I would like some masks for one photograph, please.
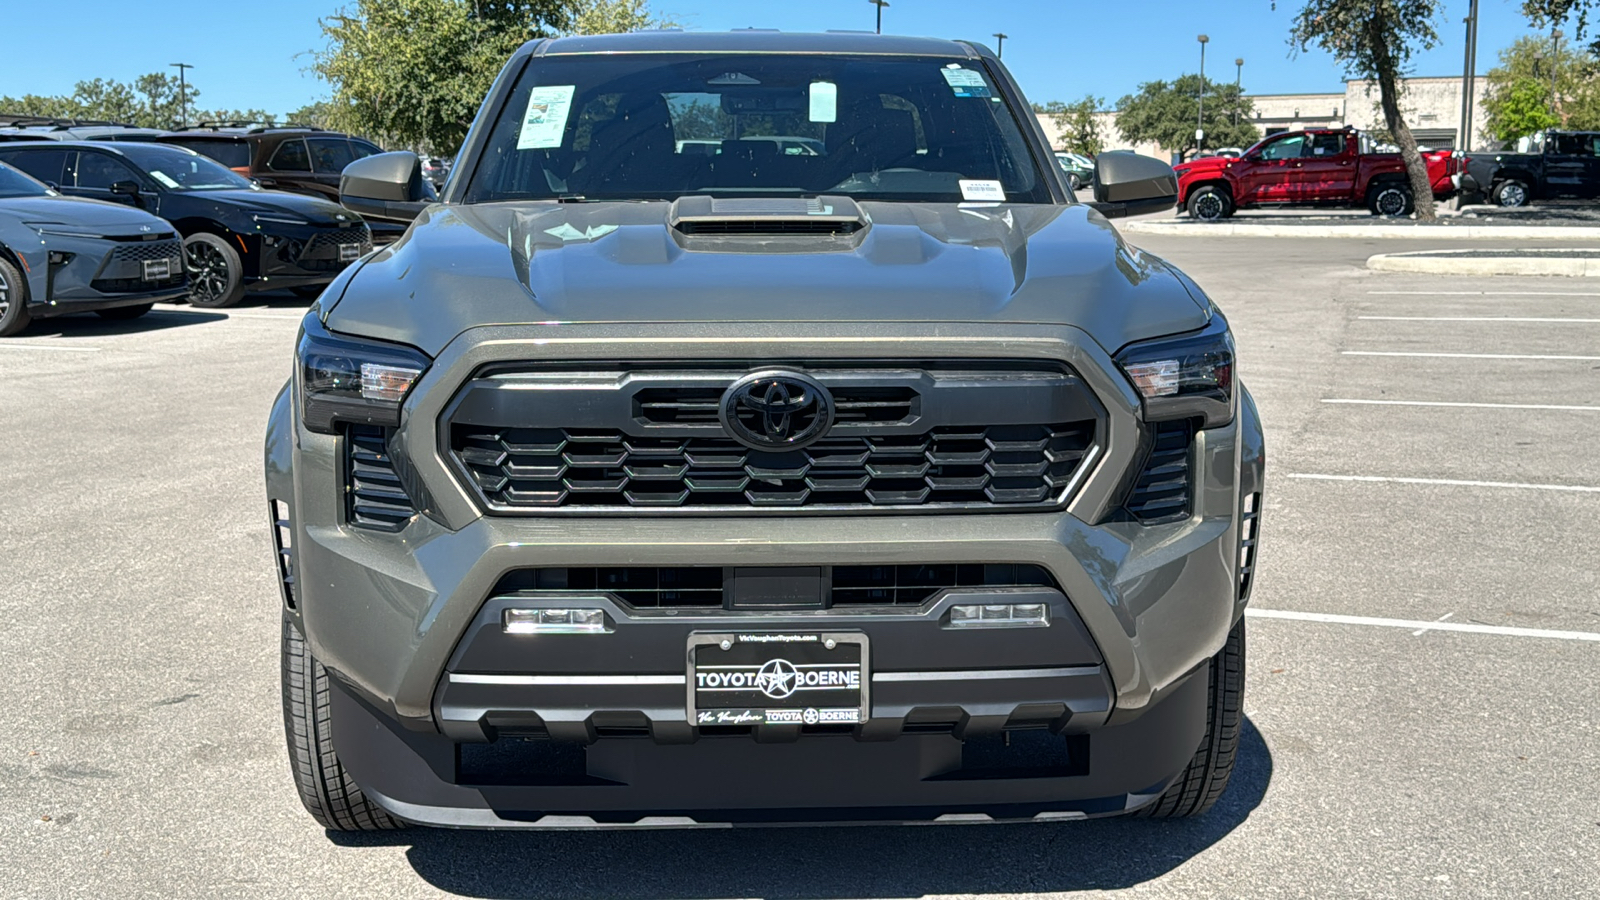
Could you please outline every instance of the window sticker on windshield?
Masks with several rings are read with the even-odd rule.
[[[159,170],[151,170],[150,175],[164,186],[170,189],[178,188],[178,182]]]
[[[832,123],[837,121],[837,85],[830,82],[815,82],[810,84],[809,95],[809,121],[817,123]]]
[[[571,85],[535,87],[530,90],[527,109],[523,118],[517,144],[518,150],[560,148],[570,112],[575,86]]]
[[[987,98],[991,96],[991,92],[981,72],[960,67],[952,68],[947,68],[940,69],[943,76],[952,89],[955,97]]]
[[[1006,198],[1001,182],[994,180],[959,180],[959,185],[964,199],[968,201],[985,202],[1004,202]]]

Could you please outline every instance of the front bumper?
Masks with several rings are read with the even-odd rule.
[[[107,238],[45,235],[38,246],[20,250],[30,282],[29,313],[36,318],[176,300],[186,297],[188,288],[183,266],[181,242],[175,239],[144,241],[135,239],[111,240]],[[145,262],[153,260],[164,264],[168,273],[164,278],[146,279]]]
[[[1181,521],[1148,527],[1110,515],[1140,451],[1139,402],[1102,349],[1075,328],[883,326],[893,332],[868,340],[818,324],[806,355],[820,359],[1027,357],[1064,361],[1080,374],[1108,411],[1105,442],[1080,491],[1059,511],[932,515],[886,514],[781,517],[537,518],[484,515],[441,457],[436,423],[455,391],[480,365],[500,359],[763,358],[796,327],[734,324],[721,339],[678,326],[564,326],[558,340],[535,328],[476,328],[445,349],[408,400],[399,440],[426,509],[392,535],[349,526],[341,492],[342,439],[304,431],[288,389],[275,406],[267,441],[268,496],[292,508],[295,602],[288,611],[339,684],[335,746],[359,783],[385,808],[410,821],[460,825],[536,824],[547,815],[599,815],[621,823],[688,814],[696,823],[804,818],[846,806],[871,819],[934,819],[949,814],[1012,818],[1117,812],[1155,795],[1191,756],[1204,724],[1204,664],[1221,648],[1244,603],[1239,567],[1241,503],[1261,492],[1261,435],[1253,404],[1244,391],[1234,423],[1198,433],[1193,446],[1193,515]],[[1003,562],[1043,566],[1059,585],[1047,643],[943,644],[935,622],[957,594],[933,597],[923,607],[863,622],[838,609],[760,620],[762,629],[862,630],[875,646],[870,720],[846,734],[804,734],[797,743],[774,745],[701,732],[686,722],[683,657],[688,633],[728,629],[728,619],[685,616],[644,620],[602,596],[618,629],[603,650],[588,636],[485,653],[478,639],[497,622],[496,585],[515,569],[571,566],[810,566],[922,564],[937,562]],[[965,777],[964,747],[1003,739],[1008,726],[1040,729],[1089,759],[1086,772],[1018,777]],[[521,721],[549,746],[583,749],[561,784],[483,784],[461,767],[477,747],[512,747]],[[519,676],[676,678],[654,684],[558,684]],[[797,765],[810,788],[784,787],[784,773]],[[839,773],[860,768],[871,791]],[[666,777],[673,771],[706,773],[706,779]]]
[[[357,259],[373,249],[373,234],[364,223],[357,221],[339,227],[319,225],[296,226],[273,224],[270,231],[248,237],[247,243],[255,258],[255,267],[248,280],[251,291],[328,284]]]

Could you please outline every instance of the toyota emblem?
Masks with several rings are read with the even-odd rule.
[[[770,370],[752,373],[738,380],[723,394],[718,415],[724,428],[736,440],[752,449],[780,451],[800,449],[822,438],[833,424],[834,407],[831,395],[823,385],[803,373],[785,370]]]

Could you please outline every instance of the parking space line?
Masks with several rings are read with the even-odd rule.
[[[1412,632],[1412,636],[1421,636],[1431,629],[1431,626],[1428,627],[1420,628]],[[1453,612],[1446,613],[1434,622],[1443,622],[1449,619],[1453,616]]]
[[[1325,404],[1433,407],[1502,409],[1564,411],[1600,412],[1600,406],[1531,404],[1516,404],[1461,402],[1328,398],[1320,400]]]
[[[1348,351],[1341,351],[1342,355],[1386,357],[1487,359],[1520,360],[1596,361],[1600,361],[1600,356],[1521,354],[1491,354],[1469,353],[1421,352],[1365,351]]]
[[[1361,320],[1386,321],[1447,322],[1538,323],[1600,323],[1600,318],[1519,317],[1495,316],[1388,316],[1365,315],[1356,317]]]
[[[1282,610],[1247,608],[1245,615],[1252,618],[1304,621],[1326,624],[1340,624],[1458,632],[1465,633],[1594,642],[1600,642],[1600,633],[1500,626],[1439,621],[1433,622],[1350,615],[1299,612]]]
[[[1559,292],[1537,291],[1367,291],[1368,295],[1409,296],[1513,296],[1600,297],[1600,292]]]
[[[1351,482],[1408,484],[1438,486],[1453,486],[1586,493],[1600,493],[1600,486],[1565,485],[1533,483],[1524,483],[1389,476],[1369,476],[1302,473],[1290,473],[1287,477],[1292,479]]]
[[[0,349],[33,350],[68,352],[99,352],[102,348],[93,346],[73,345],[59,345],[13,341],[0,341]]]

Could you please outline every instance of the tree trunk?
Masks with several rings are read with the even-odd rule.
[[[1400,109],[1398,75],[1382,30],[1380,17],[1374,16],[1370,24],[1375,66],[1380,86],[1380,100],[1388,130],[1398,146],[1407,171],[1414,200],[1417,220],[1425,222],[1437,222],[1431,184],[1426,165]]]

